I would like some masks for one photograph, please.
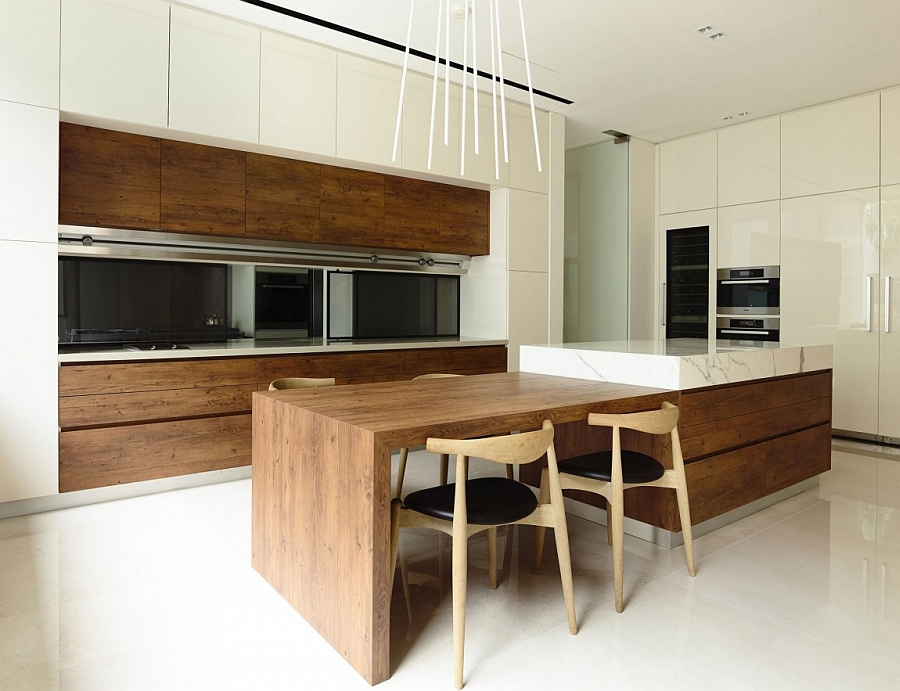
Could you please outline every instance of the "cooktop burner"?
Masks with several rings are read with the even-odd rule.
[[[182,349],[189,349],[189,347],[183,344],[167,343],[154,343],[145,342],[141,343],[127,343],[123,345],[124,350],[139,351],[171,350]]]

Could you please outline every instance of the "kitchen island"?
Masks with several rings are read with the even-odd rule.
[[[832,376],[832,346],[781,346],[777,343],[675,339],[667,341],[621,341],[520,347],[521,371],[591,380],[671,389],[669,400],[681,408],[679,427],[685,462],[695,536],[809,488],[830,466]],[[667,546],[680,543],[680,525],[674,493],[656,488],[639,488],[626,493],[626,531]],[[557,430],[557,455],[564,459],[609,446],[609,431],[576,423]],[[587,494],[573,494],[572,510],[588,518],[605,521],[605,516],[592,507],[605,508],[603,498]],[[659,452],[663,450],[639,446],[650,442],[635,435],[630,439],[635,448]],[[524,478],[536,485],[540,479],[535,470],[528,470]]]

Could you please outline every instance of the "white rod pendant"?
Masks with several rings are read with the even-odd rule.
[[[539,143],[533,90],[525,27],[525,21],[522,0],[518,0],[520,18],[525,62],[530,106],[533,128],[535,151],[538,173],[542,172],[542,164]]]
[[[432,169],[435,122],[436,116],[436,101],[438,81],[439,63],[439,51],[441,34],[444,0],[439,0],[438,17],[434,58],[433,87],[432,92],[428,155],[427,166],[428,171]]]
[[[466,132],[467,88],[466,90],[468,71],[468,38],[469,34],[468,9],[468,0],[465,0],[464,9],[466,15],[464,19],[463,65],[462,78],[462,96],[461,119],[461,136],[460,177],[464,176],[465,172],[466,138]]]
[[[408,69],[408,61],[410,50],[411,35],[414,12],[415,0],[411,0],[407,35],[405,48],[397,115],[392,155],[392,162],[396,162],[398,150],[404,100],[406,80]]]
[[[491,52],[491,72],[493,127],[494,157],[495,169],[495,179],[499,181],[499,138],[497,112],[497,87],[496,72],[495,49],[494,18],[494,0],[489,1]]]
[[[495,5],[495,13],[497,44],[497,52],[499,67],[501,113],[504,153],[504,162],[509,164],[509,153],[507,123],[504,73],[503,68],[501,32],[499,9],[499,0]]]
[[[476,14],[475,0],[471,0],[472,14],[472,36],[473,80],[473,105],[474,127],[473,133],[474,137],[474,151],[476,156],[480,155],[479,146],[479,117],[478,94],[478,78]]]
[[[444,146],[449,146],[449,113],[450,89],[450,0],[446,0],[445,9],[445,68],[444,83],[445,87],[444,102]]]

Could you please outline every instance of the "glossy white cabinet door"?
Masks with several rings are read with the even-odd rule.
[[[58,493],[58,412],[57,315],[57,242],[25,242],[0,240],[0,314],[6,329],[19,337],[3,339],[0,347],[0,416],[3,431],[0,435],[0,503]]]
[[[876,93],[787,114],[781,117],[781,146],[782,198],[872,187],[879,185],[880,95]]]
[[[881,93],[881,185],[889,185],[900,183],[900,88],[887,91]]]
[[[508,275],[509,286],[508,325],[508,357],[509,371],[519,371],[519,346],[527,344],[548,344],[548,290],[549,286],[547,273],[510,271]]]
[[[536,110],[536,121],[542,169],[538,172],[534,138],[534,126],[531,114],[530,106],[509,101],[509,140],[510,150],[509,187],[547,194],[549,179],[549,116],[546,111]]]
[[[60,12],[59,0],[0,0],[0,77],[0,100],[54,108],[59,106],[59,46]]]
[[[0,240],[16,240],[52,243],[56,247],[58,230],[58,178],[59,118],[56,110],[9,102],[0,101]]]
[[[260,29],[248,25],[174,5],[171,9],[169,124],[170,128],[242,141],[257,142],[259,135],[259,99]]]
[[[337,156],[343,159],[389,166],[400,167],[402,160],[402,146],[398,146],[396,162],[392,160],[393,147],[400,90],[401,72],[400,68],[340,52],[338,60],[337,103]]]
[[[693,136],[661,143],[659,147],[659,188],[660,214],[668,214],[696,210],[713,208],[717,207],[717,132],[713,131]]]
[[[443,81],[439,79],[437,89],[434,95],[434,125],[431,168],[428,168],[429,141],[431,137],[431,123],[433,83],[432,77],[410,72],[407,79],[403,113],[402,132],[402,163],[404,169],[456,178],[459,174],[460,100],[460,87],[452,83],[450,89],[449,108],[445,108],[445,91]],[[447,144],[444,144],[444,133],[445,111],[448,115]]]
[[[508,266],[510,271],[524,271],[549,272],[548,256],[549,252],[549,200],[548,195],[509,188],[509,243]]]
[[[881,188],[881,268],[879,297],[879,308],[881,312],[879,414],[879,434],[900,440],[900,185]],[[885,291],[889,286],[890,292],[889,298]],[[889,317],[885,311],[890,306]]]
[[[774,117],[718,130],[718,203],[719,207],[780,199],[780,118]]]
[[[457,176],[467,180],[498,186],[507,186],[513,158],[513,147],[510,112],[512,103],[507,100],[507,137],[509,156],[509,162],[504,161],[503,128],[502,110],[499,96],[497,100],[496,119],[496,131],[494,127],[494,113],[490,95],[482,92],[479,98],[479,138],[479,153],[475,154],[474,115],[471,90],[467,99],[466,115],[465,167],[462,176],[457,170]],[[495,166],[495,140],[497,147],[499,166]]]
[[[879,351],[878,296],[879,256],[879,190],[874,188],[862,190],[782,200],[781,305],[781,341],[787,344],[834,344],[834,377],[833,428],[876,435],[878,424]]]
[[[769,201],[757,203],[718,208],[718,268],[779,265],[780,261],[780,201]]]
[[[169,39],[169,4],[158,0],[64,0],[62,7],[60,54],[60,106],[62,110],[123,121],[165,127],[168,119]]]
[[[260,143],[293,150],[331,156],[336,154],[336,125],[337,51],[264,30],[261,39],[260,94]]]

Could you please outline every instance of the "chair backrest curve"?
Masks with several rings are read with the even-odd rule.
[[[591,413],[587,419],[590,425],[624,428],[652,434],[665,434],[670,432],[676,427],[679,417],[679,409],[675,406],[668,402],[664,402],[659,410],[622,414]]]
[[[519,464],[532,462],[547,452],[553,441],[554,429],[550,421],[545,420],[541,430],[510,435],[464,440],[436,438],[429,438],[426,443],[426,449],[431,452],[475,457],[504,464]]]

